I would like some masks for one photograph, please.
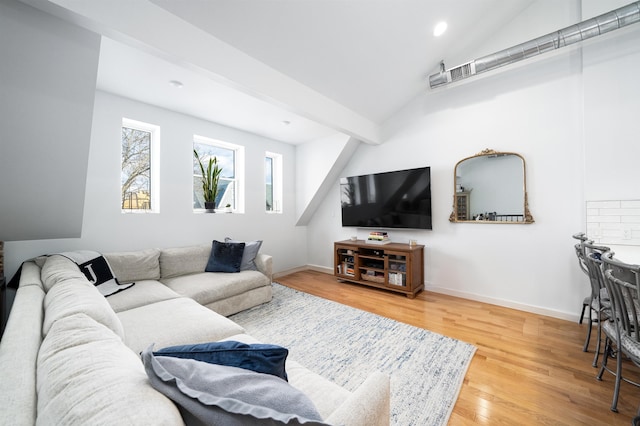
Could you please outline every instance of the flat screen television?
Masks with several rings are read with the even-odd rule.
[[[417,168],[341,178],[340,183],[342,214],[342,227],[384,228],[432,229],[430,166]]]

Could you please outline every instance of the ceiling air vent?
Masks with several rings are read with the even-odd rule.
[[[451,69],[449,70],[450,76],[450,82],[454,82],[466,78],[475,74],[475,67],[473,63],[467,63]]]

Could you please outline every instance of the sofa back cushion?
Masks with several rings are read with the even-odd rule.
[[[193,273],[204,272],[211,253],[211,245],[199,245],[195,246],[172,248],[162,249],[160,256],[160,270],[162,278],[169,278]]]
[[[38,424],[66,424],[99,425],[135,424],[172,425],[184,424],[179,412],[171,401],[151,387],[139,356],[126,347],[117,335],[85,314],[79,313],[56,321],[40,347],[37,369],[37,399]]]
[[[66,257],[59,255],[53,255],[46,258],[46,260],[42,268],[41,277],[45,291],[47,292],[58,283],[70,279],[86,279],[85,275],[73,261]]]
[[[147,249],[138,251],[105,253],[103,255],[107,260],[118,281],[122,284],[143,280],[158,280],[160,277],[160,265],[159,260],[160,254],[160,250],[156,249]]]
[[[44,321],[42,327],[42,333],[46,336],[55,322],[63,318],[82,312],[110,329],[119,336],[124,339],[124,331],[121,322],[107,301],[105,297],[101,295],[97,288],[92,284],[84,276],[81,278],[75,278],[59,282],[49,290],[44,299]]]

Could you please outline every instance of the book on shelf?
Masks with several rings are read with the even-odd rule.
[[[404,281],[403,274],[399,273],[390,272],[388,276],[388,280],[389,284],[391,284],[401,286],[406,286],[406,284]]]
[[[387,239],[385,240],[381,240],[369,239],[365,242],[368,244],[384,245],[387,244],[391,243],[391,240]]]
[[[342,263],[337,266],[338,274],[343,275],[351,276],[355,276],[354,272],[354,268],[345,263]]]
[[[388,238],[388,234],[386,232],[374,231],[369,233],[369,237],[367,238],[374,239],[379,239]]]
[[[367,241],[367,243],[378,244],[386,244],[390,242],[391,242],[387,234],[387,232],[381,231],[372,231],[371,233],[370,231]]]

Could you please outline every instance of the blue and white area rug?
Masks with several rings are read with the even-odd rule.
[[[249,334],[265,343],[277,344],[289,348],[290,357],[315,372],[351,391],[355,390],[373,370],[377,370],[389,375],[391,379],[391,424],[399,426],[423,426],[446,425],[456,401],[465,375],[476,348],[467,343],[308,294],[273,283],[274,296],[271,302],[234,315],[230,318],[243,326]]]

